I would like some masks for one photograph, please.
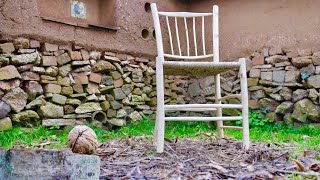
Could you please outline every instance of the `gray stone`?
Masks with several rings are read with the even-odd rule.
[[[280,83],[284,82],[285,78],[285,75],[286,71],[273,71],[273,78],[272,78],[274,82],[279,82]]]
[[[30,110],[25,110],[27,111],[18,112],[20,113],[14,114],[12,116],[12,121],[21,124],[19,125],[30,126],[35,125],[39,125],[39,120],[40,118],[38,114],[34,111]]]
[[[258,107],[263,110],[267,110],[273,112],[271,111],[275,111],[277,107],[280,103],[272,99],[268,98],[262,98],[264,99],[260,99],[258,103]]]
[[[61,55],[57,57],[57,62],[58,66],[62,66],[62,65],[66,64],[71,61],[71,59],[68,53],[65,53],[61,54]]]
[[[20,65],[33,64],[40,60],[40,54],[39,56],[38,52],[34,52],[36,53],[27,54],[15,55],[13,55],[11,59],[11,63],[14,65]]]
[[[284,62],[289,60],[287,56],[279,55],[275,55],[273,56],[268,57],[264,60],[269,64],[272,64]]]
[[[306,67],[303,67],[300,71],[300,76],[302,80],[306,80],[312,75],[315,73],[315,66],[311,64]]]
[[[59,118],[64,116],[64,111],[62,106],[57,105],[47,102],[45,105],[41,106],[38,112],[38,113],[41,117],[48,118]]]
[[[307,84],[309,88],[320,88],[320,75],[313,75],[315,76],[310,76],[307,81]]]
[[[117,100],[121,100],[125,98],[126,96],[122,90],[121,88],[116,88],[112,90],[112,94],[116,101]]]
[[[272,76],[273,78],[272,72],[261,72],[261,80],[273,81],[272,80]]]
[[[138,121],[142,120],[142,117],[138,111],[135,111],[131,113],[130,114],[127,118],[128,118],[128,120],[134,121]]]
[[[86,97],[86,101],[98,101],[98,97],[94,94],[93,94],[91,95],[90,95]]]
[[[0,177],[10,180],[17,179],[32,179],[36,180],[41,179],[63,179],[78,180],[82,179],[89,180],[94,180],[99,179],[100,171],[100,157],[93,155],[87,155],[75,154],[70,151],[62,150],[61,151],[55,150],[35,150],[13,149],[0,149]]]
[[[119,109],[121,110],[117,111],[117,116],[115,117],[119,118],[122,118],[128,115],[127,114],[127,113],[125,109]]]
[[[285,115],[285,114],[290,113],[291,113],[293,109],[294,103],[287,101],[286,102],[282,102],[279,106],[278,105],[275,111],[277,113]]]
[[[291,89],[287,87],[283,87],[280,91],[279,93],[284,99],[288,101],[292,99],[292,90]]]
[[[112,118],[113,119],[108,119],[107,122],[112,125],[115,126],[121,127],[125,125],[126,125],[126,121],[124,119],[120,119]]]
[[[288,61],[284,61],[286,62],[277,63],[276,62],[275,67],[280,67],[291,66],[292,64]]]
[[[214,76],[206,76],[208,77],[204,77],[200,79],[199,78],[199,83],[201,88],[204,89],[206,88],[214,85]]]
[[[111,92],[113,88],[114,90],[115,87],[113,85],[111,86],[107,86],[99,89],[101,93],[102,94],[106,94]]]
[[[45,74],[51,76],[57,76],[59,71],[59,69],[57,67],[53,66],[46,68],[46,70]]]
[[[315,74],[320,74],[320,66],[316,66]]]
[[[286,125],[293,126],[294,121],[292,117],[292,114],[290,113],[288,113],[284,115],[283,120],[284,121]]]
[[[122,77],[120,73],[116,71],[111,71],[110,74],[114,80],[120,79]]]
[[[90,65],[90,61],[72,61],[71,64],[73,66],[81,66]]]
[[[318,104],[318,101],[317,100],[319,96],[320,95],[316,89],[308,89],[308,93],[309,93],[308,97],[316,104]]]
[[[22,38],[16,38],[18,39],[14,39],[13,44],[16,50],[17,49],[25,49],[29,48],[30,43],[29,40],[30,39]]]
[[[308,57],[300,57],[292,58],[292,64],[296,67],[300,69],[300,68],[305,67],[311,64],[312,64],[312,57],[310,56],[306,56]]]
[[[308,91],[304,89],[298,89],[293,92],[292,101],[295,102],[296,102],[304,98],[308,97]]]
[[[201,93],[200,85],[198,81],[195,82],[189,85],[188,90],[188,94],[189,92],[190,97],[194,97],[200,95]]]
[[[277,101],[282,101],[284,99],[281,95],[277,94],[269,94],[269,96],[273,99]]]
[[[12,129],[12,123],[10,118],[8,117],[0,119],[0,131],[4,131],[7,130]],[[1,175],[1,168],[0,171],[0,177],[4,177]],[[1,159],[0,161],[0,169],[1,167]],[[0,158],[1,156],[1,151],[0,153]]]
[[[97,102],[86,102],[88,103],[84,103],[78,106],[75,111],[78,114],[82,114],[92,112],[99,111],[103,110],[102,109],[99,103]]]
[[[0,53],[6,54],[10,54],[15,51],[15,47],[14,47],[13,43],[3,43],[5,44],[0,44]]]
[[[254,78],[260,78],[260,76],[261,70],[259,69],[251,69],[249,75],[249,77]]]
[[[7,66],[0,68],[0,80],[8,80],[12,79],[17,78],[21,79],[21,77],[15,66],[10,65],[8,66]]]
[[[118,57],[108,56],[104,56],[104,59],[110,62],[121,62],[120,59],[116,58]]]
[[[32,72],[34,72],[40,74],[45,74],[45,68],[43,67],[33,67],[31,68]]]
[[[264,91],[265,90],[258,90],[256,91],[255,91],[251,93],[250,94],[251,99],[258,100],[262,98],[266,97],[266,95]]]
[[[60,105],[64,105],[66,103],[67,97],[64,96],[59,94],[53,94],[52,99],[51,99],[53,103],[60,104]]]
[[[292,87],[296,88],[299,87],[303,87],[303,85],[299,83],[280,83],[263,80],[260,80],[259,83],[260,85],[267,86],[276,87],[280,86],[285,87]]]
[[[0,100],[0,119],[5,118],[10,113],[11,109],[11,107],[5,102]]]
[[[82,102],[78,99],[67,99],[65,104],[70,105],[79,106],[81,103]]]
[[[10,61],[9,62],[9,58],[4,56],[0,55],[0,66],[4,66],[8,65]]]
[[[67,76],[72,69],[71,70],[71,66],[72,65],[69,64],[59,67],[59,75],[64,77]]]
[[[93,65],[92,70],[94,72],[103,72],[111,70],[116,70],[115,66],[114,66],[109,62],[101,60],[99,61],[95,64]]]
[[[39,97],[27,104],[25,108],[29,110],[30,109],[38,109],[40,106],[45,105],[46,102],[43,98],[43,96],[39,96]]]
[[[65,118],[61,119],[46,119],[42,120],[42,126],[49,127],[57,125],[58,126],[70,126],[77,125],[77,120],[75,119],[68,119]]]
[[[111,76],[103,75],[102,78],[101,84],[103,84],[107,86],[112,85],[113,85],[113,78]]]
[[[80,67],[78,68],[73,70],[73,72],[79,73],[82,72],[90,72],[91,70],[91,66],[90,65],[86,65],[82,67]]]
[[[295,103],[293,112],[291,117],[301,122],[305,122],[308,120],[306,119],[315,120],[319,121],[317,117],[319,116],[319,107],[315,105],[308,99],[303,99]]]
[[[36,81],[27,81],[24,85],[24,91],[27,93],[28,97],[29,100],[33,100],[38,96],[43,94],[43,89],[41,85]]]
[[[28,96],[22,89],[18,87],[13,89],[5,95],[2,99],[4,101],[8,104],[9,104],[12,110],[17,113],[23,110],[27,103],[27,100]]]
[[[297,71],[292,70],[290,71],[286,71],[285,80],[285,82],[289,82],[289,83],[293,82],[291,83],[297,82],[298,76],[299,76],[299,72]]]
[[[115,109],[116,110],[121,108],[123,106],[117,101],[113,100],[109,102],[110,104],[111,109]]]

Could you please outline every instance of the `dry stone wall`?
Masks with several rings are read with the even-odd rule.
[[[156,110],[155,61],[147,58],[134,57],[128,54],[100,51],[89,51],[74,45],[57,45],[24,38],[18,38],[10,42],[1,41],[0,46],[0,130],[9,129],[15,123],[23,126],[38,125],[49,126],[58,125],[62,126],[80,124],[90,121],[100,127],[124,126],[128,120],[136,121],[141,119],[143,115],[154,115]],[[248,82],[250,97],[249,101],[251,109],[260,111],[268,118],[276,120],[280,123],[300,126],[309,123],[320,126],[320,104],[319,100],[320,78],[320,52],[302,51],[293,51],[271,48],[265,48],[260,52],[256,52],[247,58]],[[165,103],[169,104],[200,103],[213,103],[215,93],[213,76],[199,78],[195,77],[181,77],[165,76]],[[221,73],[221,91],[223,96],[240,92],[240,83],[237,69]],[[173,115],[181,114],[205,116],[213,116],[210,112],[193,113],[179,112],[173,112]],[[224,109],[223,114],[228,115],[237,115],[241,112],[236,109]],[[236,104],[241,102],[237,99],[228,99],[226,103]],[[95,114],[99,110],[103,113]]]
[[[136,121],[141,119],[142,114],[146,115],[154,113],[156,103],[155,82],[154,61],[129,55],[110,52],[88,51],[80,47],[69,45],[56,45],[29,39],[18,38],[11,42],[0,43],[0,130],[11,128],[12,123],[16,123],[24,126],[37,125],[49,126],[58,125],[62,126],[69,125],[82,124],[87,121],[91,121],[92,113],[100,110],[106,114],[107,118],[103,118],[104,114],[100,114],[99,121],[92,121],[99,126],[123,126],[127,120],[132,120]]]
[[[251,65],[248,77],[248,83],[250,95],[250,107],[253,109],[262,111],[268,118],[276,120],[281,123],[283,122],[290,125],[301,126],[308,123],[320,127],[320,109],[319,105],[320,73],[320,52],[313,52],[310,50],[286,50],[271,48],[265,48],[260,52],[254,52],[250,58]]]

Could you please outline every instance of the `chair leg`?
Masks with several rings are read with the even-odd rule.
[[[216,103],[218,104],[222,104],[220,103],[222,102],[217,99],[221,98],[220,79],[220,74],[214,76],[215,78],[215,93]],[[224,132],[222,127],[223,125],[223,121],[217,121],[218,137],[220,138],[224,138]],[[222,117],[222,108],[217,108],[217,109],[216,113],[217,112],[216,116],[218,117]]]
[[[242,107],[243,129],[243,149],[249,149],[250,145],[249,134],[249,121],[248,102],[248,92],[247,83],[246,66],[246,62],[244,58],[242,58],[238,61],[241,63],[240,68],[240,74],[241,92],[242,103],[243,109]]]
[[[157,105],[156,124],[154,136],[155,134],[156,148],[157,153],[162,153],[164,150],[164,138],[165,126],[165,122],[164,117],[165,119],[164,102],[164,80],[163,71],[162,60],[158,58],[157,57],[156,64],[156,79],[157,85],[156,86],[157,92]]]

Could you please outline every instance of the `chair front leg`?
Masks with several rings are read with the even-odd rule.
[[[221,100],[219,100],[221,97],[221,91],[220,87],[221,89],[220,80],[220,74],[214,76],[215,80],[214,83],[215,81],[215,94],[216,104],[221,104]],[[224,138],[223,123],[223,121],[217,121],[218,137],[220,138]],[[222,117],[222,108],[217,108],[216,115],[218,117]]]
[[[243,57],[239,60],[240,64],[240,75],[241,91],[241,95],[242,101],[241,99],[242,105],[242,116],[243,120],[242,124],[243,132],[243,149],[249,149],[250,145],[249,134],[249,121],[248,102],[248,93],[246,67],[246,61]]]
[[[156,122],[154,136],[154,138],[156,146],[157,153],[162,153],[164,150],[164,140],[165,124],[165,120],[164,101],[164,83],[163,64],[163,59],[157,57],[156,62],[156,81],[157,99],[157,103]]]

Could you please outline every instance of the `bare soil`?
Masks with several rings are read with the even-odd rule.
[[[305,151],[301,156],[296,159],[291,158],[288,151],[293,148],[274,148],[264,144],[253,144],[249,150],[242,150],[240,141],[225,139],[219,140],[209,139],[184,139],[166,140],[164,153],[160,154],[155,153],[155,149],[150,139],[146,137],[127,137],[126,139],[109,141],[101,145],[97,153],[101,158],[101,172],[100,179],[239,179],[243,180],[256,179],[269,179],[276,178],[295,173],[307,178],[314,179],[320,178],[320,162],[315,159],[319,156],[319,152],[309,151]]]

